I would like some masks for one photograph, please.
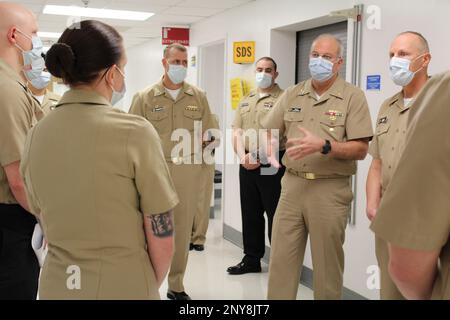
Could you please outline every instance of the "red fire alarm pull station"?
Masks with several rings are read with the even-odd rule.
[[[163,27],[162,30],[162,44],[164,45],[168,45],[174,43],[179,43],[186,46],[189,46],[189,34],[190,29],[188,28]]]

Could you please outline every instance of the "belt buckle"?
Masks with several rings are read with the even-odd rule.
[[[315,180],[316,178],[314,173],[305,173],[304,175],[305,179],[310,180]]]

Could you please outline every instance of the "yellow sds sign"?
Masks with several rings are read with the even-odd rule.
[[[253,41],[248,41],[246,42],[234,42],[233,47],[233,54],[234,60],[233,58],[234,63],[239,64],[249,64],[254,63],[255,59],[255,42]]]

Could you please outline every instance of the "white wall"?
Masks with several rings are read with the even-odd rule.
[[[209,105],[212,113],[217,115],[220,127],[223,128],[225,121],[224,117],[225,103],[224,90],[225,92],[225,45],[224,41],[221,41],[199,47],[198,50],[198,75],[199,85],[206,93]],[[216,169],[223,172],[223,165],[221,159],[223,159],[223,147],[215,153],[216,163]]]
[[[132,99],[135,93],[159,81],[164,71],[161,62],[163,54],[163,47],[161,44],[161,39],[157,38],[143,44],[134,47],[127,51],[128,62],[125,70],[127,91],[124,100],[123,108],[126,112],[131,105]]]
[[[382,74],[382,92],[366,92],[373,119],[375,119],[380,105],[383,100],[398,90],[388,77],[388,52],[389,44],[397,33],[407,30],[415,30],[421,32],[429,40],[433,57],[430,70],[432,74],[450,68],[448,60],[450,49],[449,33],[450,23],[448,16],[450,9],[450,2],[442,0],[427,1],[423,0],[339,0],[324,0],[313,2],[305,0],[259,0],[194,24],[191,29],[191,40],[194,53],[196,47],[226,38],[228,60],[226,73],[228,81],[235,77],[253,78],[253,67],[249,65],[236,65],[232,63],[232,42],[249,40],[256,41],[256,56],[271,55],[279,62],[280,84],[284,87],[293,84],[295,78],[294,53],[295,47],[292,43],[295,33],[280,30],[287,26],[325,17],[330,11],[350,8],[362,2],[365,6],[376,5],[381,9],[381,30],[370,30],[365,26],[363,30],[361,84],[364,89],[367,74]],[[356,225],[348,228],[345,247],[346,257],[345,286],[369,298],[378,299],[378,292],[366,287],[367,267],[376,263],[373,236],[368,228],[369,224],[365,216],[365,178],[371,160],[369,156],[365,161],[360,162],[357,183],[357,208]],[[127,70],[127,83],[130,94],[159,79],[162,70],[160,66],[161,52],[160,40],[155,40],[129,51],[129,66]],[[238,167],[234,165],[226,166],[224,177],[224,189],[225,205],[224,220],[226,224],[241,231],[238,179]],[[229,82],[226,82],[226,103],[225,122],[230,129],[235,113],[231,108]],[[309,252],[304,262],[308,267],[312,266]],[[279,43],[291,43],[280,48]],[[227,141],[227,149],[231,148],[230,141]],[[368,16],[364,16],[364,27]],[[191,70],[193,75],[197,70]],[[132,99],[127,94],[127,100]]]
[[[450,1],[398,0],[394,1],[384,0],[375,1],[365,0],[360,2],[366,6],[375,5],[379,6],[381,10],[381,30],[371,30],[367,28],[367,14],[364,20],[361,76],[363,89],[366,85],[366,75],[381,74],[382,80],[382,92],[367,91],[366,94],[374,123],[381,103],[387,98],[402,89],[395,86],[389,77],[389,72],[388,68],[389,62],[388,50],[391,42],[398,33],[409,30],[421,32],[428,39],[433,57],[430,68],[431,75],[450,68],[448,58],[450,54],[450,23],[449,19],[450,7]],[[368,155],[368,159],[359,164],[357,210],[357,224],[355,228],[351,228],[347,234],[346,247],[347,256],[346,261],[346,276],[345,285],[350,288],[357,288],[357,291],[372,298],[374,293],[364,289],[363,272],[368,265],[377,262],[373,258],[373,250],[374,246],[371,232],[368,232],[369,223],[365,216],[365,185],[367,173],[371,159]]]

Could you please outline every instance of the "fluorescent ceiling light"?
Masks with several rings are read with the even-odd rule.
[[[42,38],[47,38],[58,39],[60,38],[62,34],[61,33],[53,32],[37,32],[38,36]]]
[[[90,8],[75,6],[68,6],[46,5],[43,11],[44,14],[49,14],[69,16],[79,17],[100,18],[108,19],[129,20],[144,21],[154,15],[154,13],[148,12],[129,11],[123,10],[102,9],[94,8]]]

